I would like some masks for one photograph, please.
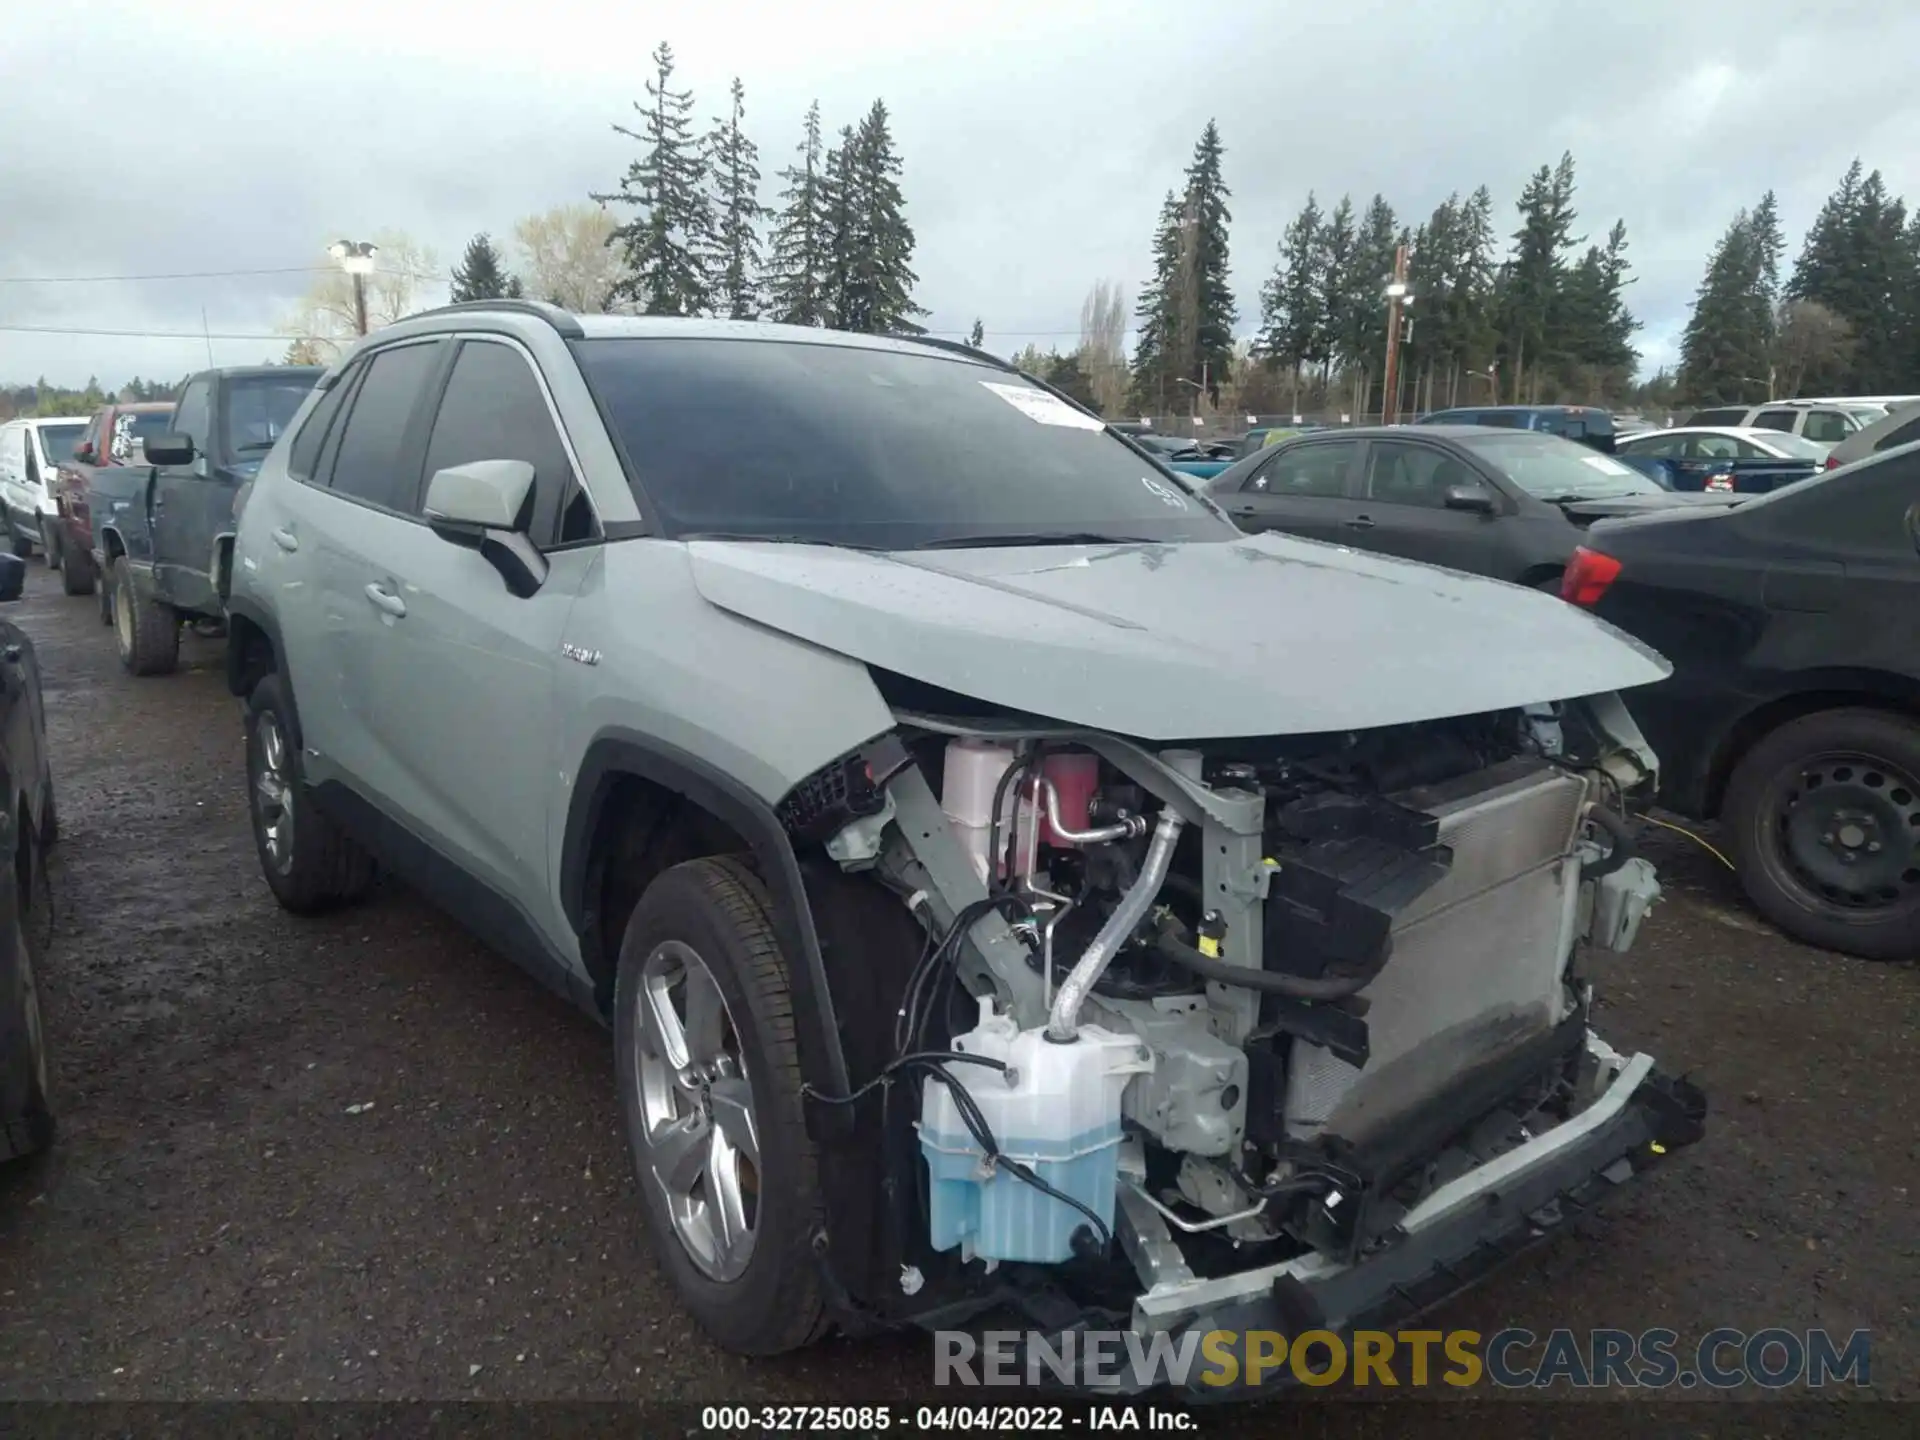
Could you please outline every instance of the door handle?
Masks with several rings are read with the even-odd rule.
[[[1344,521],[1346,528],[1362,530],[1374,528],[1376,523],[1370,516],[1360,515]]]
[[[298,551],[299,545],[297,537],[291,532],[283,528],[278,528],[271,531],[271,538],[283,551],[290,552]]]
[[[370,583],[365,586],[365,594],[374,606],[390,616],[403,617],[407,612],[406,604],[401,597],[388,591],[376,583]]]

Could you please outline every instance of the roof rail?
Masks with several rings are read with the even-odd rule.
[[[520,298],[498,298],[451,303],[406,315],[403,319],[410,320],[455,313],[506,312],[529,315],[545,320],[565,339],[583,339],[585,332],[574,315],[556,305]]]

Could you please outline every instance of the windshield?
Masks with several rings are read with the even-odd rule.
[[[1463,435],[1456,442],[1500,471],[1529,495],[1544,500],[1610,498],[1630,494],[1661,493],[1661,486],[1631,467],[1580,444],[1536,432],[1516,432],[1511,434]]]
[[[575,344],[586,376],[627,456],[644,511],[658,512],[670,535],[782,539],[889,549],[1006,539],[1020,543],[1110,540],[1192,541],[1229,539],[1238,533],[1222,516],[1104,430],[1102,423],[1013,374],[939,354],[827,343],[677,338],[590,339]]]
[[[1769,431],[1753,435],[1754,443],[1792,458],[1820,461],[1825,459],[1832,447],[1800,436],[1787,433]]]
[[[58,465],[71,459],[73,450],[84,434],[87,427],[83,420],[68,424],[36,426],[42,453],[48,463]]]
[[[1885,417],[1889,413],[1888,408],[1880,405],[1845,406],[1846,413],[1857,421],[1862,428],[1870,425]]]
[[[270,450],[304,401],[321,372],[301,370],[290,374],[235,377],[228,382],[227,426],[226,442],[234,454],[259,454]]]

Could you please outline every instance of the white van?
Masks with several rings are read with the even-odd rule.
[[[19,419],[0,425],[0,505],[4,506],[6,534],[14,554],[27,557],[38,547],[50,565],[57,563],[58,545],[56,510],[52,494],[54,474],[59,463],[69,458],[88,426],[86,416]]]

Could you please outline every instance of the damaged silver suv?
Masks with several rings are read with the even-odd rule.
[[[1660,658],[1549,595],[1281,535],[1246,537],[1156,461],[1055,392],[964,346],[742,324],[573,315],[521,301],[431,311],[378,332],[325,375],[245,498],[231,575],[229,685],[244,701],[251,808],[263,875],[283,906],[304,913],[355,899],[378,864],[405,878],[612,1028],[616,1079],[651,1236],[688,1309],[727,1348],[766,1355],[839,1331],[917,1323],[951,1329],[1012,1309],[1043,1337],[1084,1325],[1152,1332],[1382,1326],[1429,1306],[1701,1132],[1703,1098],[1591,1031],[1590,953],[1628,949],[1659,887],[1623,816],[1656,766],[1615,692],[1663,677]]]

